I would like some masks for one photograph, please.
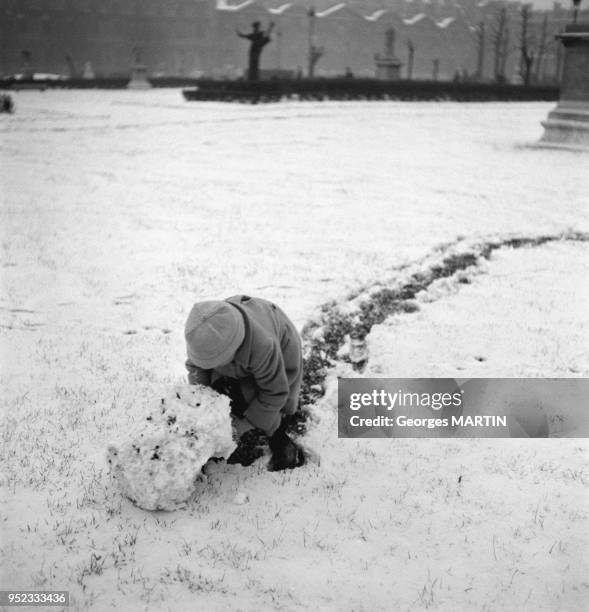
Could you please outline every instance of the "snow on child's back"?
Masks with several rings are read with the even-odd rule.
[[[194,491],[195,481],[203,465],[212,457],[228,457],[236,447],[232,437],[229,399],[205,387],[198,385],[175,386],[165,397],[158,399],[147,417],[137,424],[130,433],[118,442],[109,445],[107,455],[111,474],[123,494],[140,507],[150,510],[172,510],[183,507]]]

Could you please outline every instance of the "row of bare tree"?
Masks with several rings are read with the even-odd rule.
[[[528,85],[533,81],[539,81],[542,77],[541,72],[547,52],[556,44],[557,70],[560,63],[560,46],[555,41],[555,32],[549,32],[548,14],[545,14],[539,29],[530,27],[531,5],[522,5],[519,14],[519,24],[516,24],[517,38],[512,42],[513,26],[505,6],[499,10],[489,28],[489,34],[493,56],[493,77],[496,82],[506,82],[506,66],[509,55],[515,51],[519,52],[519,71],[523,84]],[[486,24],[481,21],[478,25],[476,31],[477,46],[478,50],[476,75],[479,79],[483,76],[487,38]]]

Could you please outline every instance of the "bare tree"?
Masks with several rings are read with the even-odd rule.
[[[510,41],[511,39],[511,35],[509,27],[506,27],[505,30],[502,45],[501,51],[500,72],[500,81],[504,83],[507,79],[506,72],[506,66],[508,57],[511,51]]]
[[[485,35],[485,23],[482,21],[480,21],[476,29],[477,55],[477,61],[476,80],[482,80],[484,75]]]
[[[438,81],[440,62],[439,57],[432,60],[432,80],[434,81]]]
[[[407,79],[410,80],[412,79],[413,71],[414,58],[415,48],[413,43],[411,39],[407,39],[408,56]]]
[[[547,37],[548,31],[548,14],[544,12],[537,49],[537,58],[535,64],[534,77],[535,81],[539,81],[541,77],[541,71],[544,57],[548,47],[548,41]]]
[[[323,46],[319,46],[311,45],[310,50],[309,57],[309,61],[308,74],[309,78],[314,78],[314,73],[315,67],[317,63],[324,55],[325,51]]]
[[[317,46],[315,43],[315,25],[316,13],[314,7],[311,7],[307,13],[309,20],[309,34],[308,67],[308,77],[313,79],[315,67],[317,63],[325,53],[323,46]]]
[[[509,34],[507,9],[503,7],[495,14],[495,19],[491,27],[491,38],[493,46],[494,56],[494,77],[496,81],[501,82],[505,81],[505,68],[508,50],[509,50]]]
[[[519,46],[520,54],[520,73],[522,77],[524,85],[529,85],[530,83],[532,66],[534,62],[535,56],[534,52],[531,47],[532,42],[529,30],[530,30],[530,17],[531,9],[530,5],[523,5],[520,11],[521,22]]]

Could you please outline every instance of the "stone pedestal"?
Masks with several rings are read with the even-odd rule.
[[[383,80],[398,80],[400,77],[401,61],[394,57],[379,55],[375,55],[376,71],[376,78]]]
[[[383,54],[378,53],[373,57],[376,64],[376,78],[385,81],[397,81],[401,75],[401,61],[395,57],[395,29],[391,27],[384,33],[385,39]]]
[[[557,36],[564,48],[564,62],[560,98],[556,108],[549,113],[547,118],[542,124],[545,131],[540,144],[589,148],[589,23],[584,24],[573,24],[566,27],[565,32]]]
[[[95,75],[92,64],[90,61],[86,61],[84,65],[83,73],[82,78],[85,79],[94,79]]]
[[[147,67],[142,64],[134,64],[131,68],[131,78],[127,86],[128,89],[138,90],[142,90],[149,89],[152,87],[147,78]]]
[[[375,54],[376,72],[376,78],[382,80],[398,80],[400,77],[401,61],[395,57],[394,48],[396,35],[394,28],[390,27],[385,32],[384,54]]]

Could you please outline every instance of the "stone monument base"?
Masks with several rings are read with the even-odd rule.
[[[127,86],[128,89],[139,90],[143,90],[150,89],[152,86],[147,79],[147,70],[146,66],[137,64],[131,67],[131,78]]]
[[[554,110],[549,113],[547,119],[542,122],[545,132],[539,144],[554,144],[564,146],[568,145],[576,147],[585,147],[589,148],[589,105],[581,102],[565,101],[561,101]]]
[[[401,61],[394,57],[376,56],[375,60],[376,66],[376,78],[380,80],[399,80],[400,78]]]
[[[543,146],[549,146],[583,148],[589,148],[589,23],[576,23],[566,26],[565,31],[557,36],[564,49],[563,73],[561,87],[560,98],[556,108],[549,113],[547,119],[542,123],[545,132],[538,145]]]

